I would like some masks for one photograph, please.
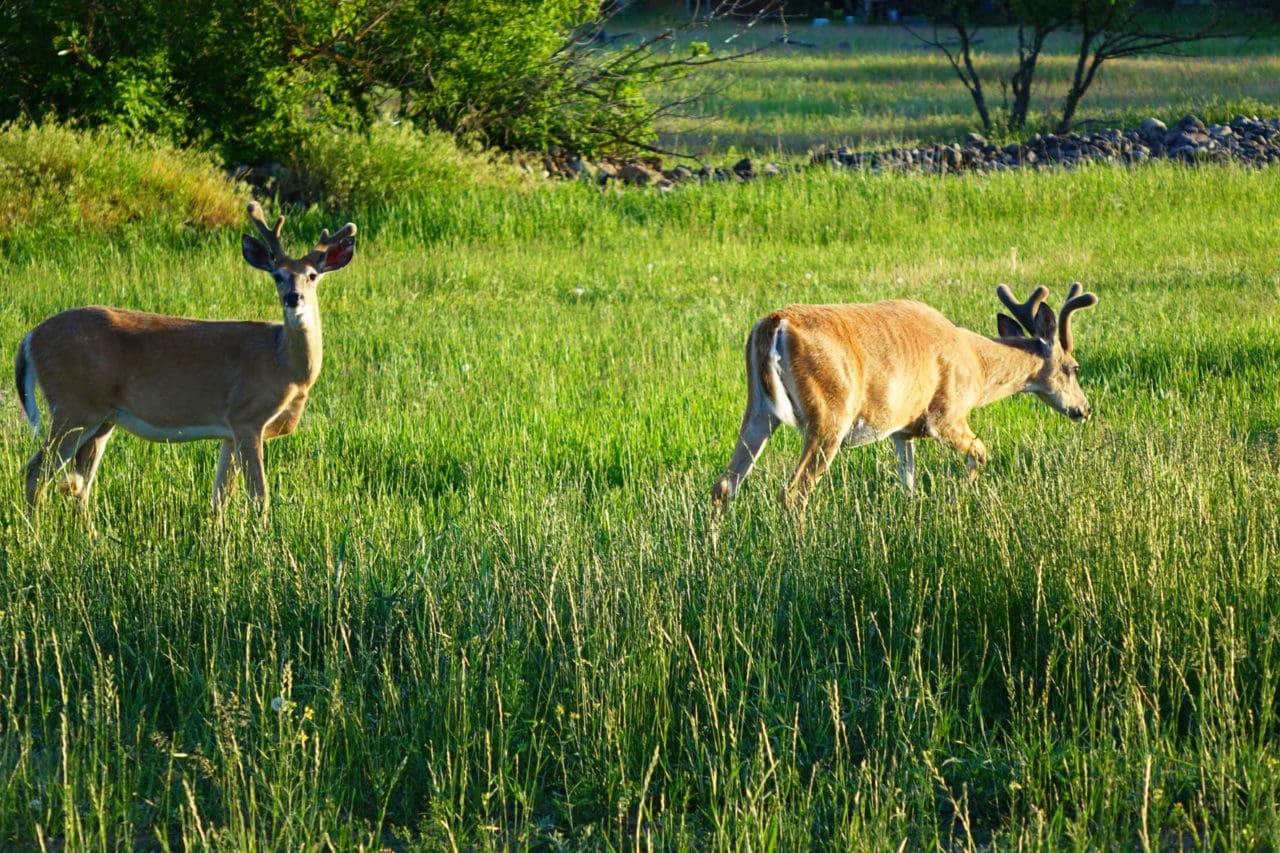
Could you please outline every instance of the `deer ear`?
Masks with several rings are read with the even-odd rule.
[[[1019,323],[1012,318],[1002,313],[997,313],[997,321],[998,335],[1001,337],[1026,337],[1025,333]]]
[[[242,254],[247,263],[258,269],[269,273],[274,271],[276,267],[274,258],[267,246],[257,239],[248,235],[242,235]]]
[[[328,248],[323,257],[322,263],[323,267],[322,272],[329,272],[346,266],[351,260],[354,254],[355,238],[349,237]]]
[[[1047,304],[1041,303],[1035,317],[1035,335],[1041,341],[1047,344],[1050,349],[1056,344],[1058,321],[1053,311]]]

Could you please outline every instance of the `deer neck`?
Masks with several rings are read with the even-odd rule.
[[[980,405],[984,405],[1029,389],[1044,367],[1044,358],[1036,351],[1039,344],[1031,339],[986,338],[976,334],[975,350],[983,368],[983,385]]]
[[[282,363],[299,384],[310,386],[319,375],[322,363],[322,331],[320,314],[317,305],[309,311],[306,324],[300,327],[291,326],[287,319],[282,325],[279,336],[278,352]]]

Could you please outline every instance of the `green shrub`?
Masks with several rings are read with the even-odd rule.
[[[49,116],[158,134],[170,141],[214,146],[229,163],[288,158],[318,126],[369,127],[381,116],[405,118],[489,145],[511,149],[571,148],[587,154],[616,143],[617,137],[648,138],[650,109],[638,86],[652,71],[636,61],[599,68],[611,61],[578,38],[599,16],[599,5],[585,0],[542,0],[536,4],[497,0],[379,0],[337,4],[324,0],[287,0],[273,4],[245,4],[235,0],[102,0],[88,6],[75,0],[49,0],[0,14],[0,121]]]
[[[248,197],[246,188],[229,179],[208,154],[179,149],[167,144],[140,142],[115,129],[80,131],[58,124],[13,123],[0,127],[0,170],[7,178],[0,186],[0,246],[13,251],[59,234],[125,236],[134,227],[146,223],[150,234],[177,234],[241,224]]]
[[[451,136],[438,131],[423,132],[406,123],[395,125],[378,121],[365,132],[333,130],[314,133],[303,141],[299,155],[302,176],[312,194],[330,206],[345,209],[365,209],[385,204],[395,198],[419,197],[439,193],[446,188],[482,184],[513,185],[518,179],[516,173],[477,154],[460,149]]]

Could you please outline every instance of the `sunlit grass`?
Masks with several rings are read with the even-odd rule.
[[[22,500],[21,469],[35,446],[7,384],[0,395],[0,677],[0,846],[9,849],[622,849],[1268,849],[1280,845],[1277,696],[1280,284],[1275,262],[1280,176],[1274,169],[1154,167],[936,177],[809,171],[766,181],[619,192],[563,182],[540,187],[502,172],[450,177],[473,162],[442,141],[385,129],[367,140],[318,136],[311,150],[317,178],[344,209],[289,210],[289,244],[353,218],[361,229],[356,261],[322,283],[326,364],[299,432],[266,448],[273,514],[260,523],[241,491],[220,524],[209,513],[216,444],[154,445],[121,435],[109,446],[95,496],[96,542],[55,494],[33,528]],[[772,439],[712,548],[707,536],[709,489],[730,455],[743,404],[742,341],[755,318],[787,302],[922,298],[968,328],[995,333],[995,283],[1050,286],[1054,305],[1074,279],[1100,294],[1099,306],[1076,316],[1077,353],[1096,418],[1078,427],[1025,396],[974,413],[992,460],[971,489],[953,452],[924,442],[917,496],[901,493],[888,446],[843,450],[814,495],[803,534],[776,498],[800,448],[786,431]],[[33,323],[64,308],[93,302],[209,318],[277,318],[274,287],[239,258],[243,195],[202,158],[159,152],[181,183],[146,184],[150,152],[50,128],[31,146],[58,154],[65,183],[0,187],[0,211],[36,199],[0,238],[0,341],[11,350]],[[897,28],[792,30],[817,48],[781,48],[735,68],[708,124],[663,126],[709,156],[963,137],[975,117],[951,71]],[[1081,115],[1106,121],[1275,111],[1276,58],[1242,44],[1208,46],[1200,59],[1149,58],[1110,66]],[[235,215],[233,228],[189,227],[186,188]],[[992,32],[983,47],[1008,56],[1009,33]],[[1045,71],[1066,73],[1060,43]]]
[[[818,147],[846,144],[857,147],[958,140],[982,127],[972,100],[942,53],[926,48],[903,27],[855,25],[811,28],[802,20],[784,29],[776,23],[759,25],[750,35],[726,42],[728,28],[714,29],[707,40],[720,51],[747,45],[766,48],[762,54],[727,67],[710,87],[704,77],[692,77],[657,94],[696,98],[684,115],[665,118],[658,124],[663,143],[677,150],[717,156],[729,151],[803,155]],[[1253,114],[1274,108],[1280,77],[1280,58],[1264,48],[1268,41],[1235,38],[1190,45],[1184,55],[1128,58],[1107,62],[1081,105],[1076,124],[1083,128],[1136,125],[1151,115],[1172,124],[1188,113],[1208,121],[1225,121],[1238,113]],[[1050,39],[1037,71],[1029,132],[1053,130],[1074,68],[1076,44],[1065,34]],[[974,56],[984,80],[986,99],[997,121],[1009,101],[998,82],[1011,71],[1017,50],[1014,30],[984,30]],[[783,33],[809,47],[775,43]]]
[[[34,446],[7,389],[0,427],[0,672],[0,840],[7,846],[296,848],[315,844],[416,849],[582,847],[897,849],[954,846],[1127,848],[1187,842],[1236,849],[1279,841],[1275,702],[1280,408],[1273,229],[1280,197],[1275,171],[1162,167],[936,179],[815,173],[769,183],[613,194],[574,184],[514,193],[495,185],[447,189],[353,212],[363,238],[353,265],[323,282],[327,363],[300,431],[266,450],[274,512],[260,525],[240,493],[220,526],[208,516],[216,445],[156,445],[121,436],[109,447],[94,505],[102,540],[90,542],[66,507],[51,500],[35,537],[23,511],[19,470]],[[814,495],[806,534],[797,531],[775,497],[799,450],[795,435],[779,433],[751,475],[713,550],[706,536],[709,488],[730,454],[744,396],[740,344],[754,318],[786,302],[921,297],[971,328],[994,331],[995,283],[1050,285],[1055,303],[1077,278],[1102,297],[1075,325],[1083,384],[1098,414],[1081,428],[1027,397],[992,405],[972,418],[993,459],[976,486],[962,487],[962,461],[931,443],[920,450],[920,495],[903,496],[885,445],[843,451]],[[139,242],[6,263],[0,339],[13,345],[37,319],[67,306],[97,301],[207,317],[273,317],[273,286],[240,260],[235,233],[181,245]],[[328,219],[316,211],[285,225],[300,240]]]

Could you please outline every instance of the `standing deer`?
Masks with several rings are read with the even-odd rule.
[[[804,440],[800,460],[783,494],[784,503],[798,505],[802,519],[807,496],[843,443],[854,447],[892,437],[897,455],[899,475],[908,494],[915,490],[914,439],[931,436],[964,454],[970,483],[987,457],[986,447],[967,424],[971,410],[1019,392],[1031,391],[1050,407],[1077,422],[1086,421],[1092,410],[1076,379],[1080,367],[1074,358],[1070,320],[1072,312],[1097,304],[1097,296],[1074,283],[1058,317],[1044,301],[1049,292],[1041,285],[1025,303],[1018,303],[1004,284],[996,293],[1014,316],[997,315],[998,338],[990,339],[956,325],[939,312],[918,302],[899,300],[847,305],[794,305],[771,314],[755,325],[746,342],[748,398],[734,455],[712,491],[714,513],[718,519],[780,423],[799,430]]]
[[[148,441],[223,440],[213,491],[213,508],[218,511],[242,468],[251,494],[265,515],[269,502],[262,452],[263,441],[291,433],[296,428],[322,364],[322,334],[317,285],[326,273],[346,267],[354,254],[356,225],[349,223],[332,236],[325,229],[313,251],[295,260],[284,253],[280,240],[283,215],[269,228],[260,205],[253,201],[247,211],[263,239],[242,235],[243,259],[274,278],[285,322],[206,321],[98,306],[70,309],[44,320],[25,336],[16,355],[15,376],[18,396],[33,431],[38,431],[40,416],[35,397],[36,385],[43,390],[50,416],[49,433],[26,467],[26,497],[33,515],[46,482],[72,462],[61,489],[78,502],[90,532],[89,497],[105,445],[116,425]]]

